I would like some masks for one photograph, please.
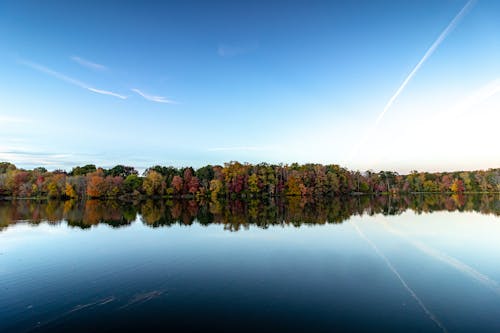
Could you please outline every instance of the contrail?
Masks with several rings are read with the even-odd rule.
[[[352,220],[351,223],[354,226],[360,237],[366,241],[386,264],[390,270],[391,270],[401,283],[403,286],[415,300],[420,307],[428,317],[431,320],[444,332],[448,332],[444,326],[438,319],[425,305],[413,290],[409,286],[396,269],[388,259],[379,249],[360,229]]]
[[[434,115],[425,119],[427,126],[427,130],[430,134],[434,130],[438,130],[438,126],[442,126],[443,122],[447,124],[449,128],[454,128],[453,122],[459,120],[460,116],[468,113],[472,111],[478,112],[485,111],[477,108],[478,105],[499,94],[500,94],[500,77],[497,78],[472,91],[469,95],[464,98],[459,100],[454,106],[447,110]],[[382,161],[388,157],[391,151],[386,151],[383,153],[379,154],[372,160],[373,165],[377,165],[379,161]],[[407,132],[399,134],[397,138],[400,142],[403,142],[412,135],[411,131],[407,131]]]
[[[36,70],[43,73],[51,76],[68,83],[98,94],[108,95],[111,96],[122,99],[126,99],[129,97],[109,91],[104,90],[95,88],[88,85],[80,81],[65,75],[61,73],[44,66],[26,60],[18,59],[18,63]]]
[[[351,153],[349,157],[350,162],[358,152],[361,147],[365,143],[369,136],[373,133],[384,116],[391,107],[394,102],[402,92],[407,85],[412,79],[423,64],[434,52],[444,40],[452,31],[456,27],[459,22],[468,12],[475,2],[475,0],[469,0],[466,4],[447,26],[438,37],[423,56],[389,100],[386,104],[382,112],[379,114],[371,128]]]

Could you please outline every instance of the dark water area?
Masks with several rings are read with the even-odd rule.
[[[404,197],[350,197],[316,201],[298,198],[283,200],[197,203],[193,201],[147,201],[127,204],[108,201],[56,201],[40,202],[25,200],[0,202],[0,332],[113,332],[136,331],[181,332],[374,332],[500,332],[500,195],[455,196],[425,195]]]

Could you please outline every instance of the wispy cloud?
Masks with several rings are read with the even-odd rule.
[[[97,70],[102,71],[107,70],[107,67],[103,65],[93,62],[77,56],[72,56],[71,59],[72,60],[82,66],[93,70]]]
[[[66,169],[79,165],[87,164],[90,160],[104,167],[111,167],[123,161],[124,156],[118,157],[113,156],[109,159],[109,152],[94,152],[90,153],[84,152],[55,152],[38,147],[30,143],[18,142],[20,143],[13,142],[13,140],[0,138],[0,161],[7,161],[13,163],[19,167],[28,168],[32,168],[38,166],[43,166],[51,169],[55,169],[59,168]],[[134,160],[132,159],[129,164],[133,164]]]
[[[75,150],[73,149],[71,153],[66,150],[55,152],[48,148],[39,147],[38,143],[28,140],[17,138],[8,138],[2,137],[2,133],[0,133],[0,162],[7,161],[15,164],[16,166],[24,168],[31,168],[39,166],[43,166],[49,169],[63,169],[68,170],[75,166],[87,164],[91,162],[105,168],[110,168],[118,164],[123,163],[134,166],[141,172],[150,166],[151,158],[142,157],[138,157],[132,154],[124,152],[117,152],[101,151],[94,148],[90,151]],[[179,162],[173,161],[180,165],[190,164],[184,161]]]
[[[122,95],[118,94],[110,91],[102,90],[90,87],[85,88],[88,89],[90,91],[100,94],[113,96],[122,99],[126,99],[129,97]]]
[[[18,60],[18,64],[19,63],[26,66],[53,77],[86,90],[96,93],[115,97],[126,100],[127,96],[122,95],[109,91],[98,89],[91,86],[78,80],[46,67],[29,61],[22,60]]]
[[[472,126],[467,118],[468,114],[473,113],[478,117],[484,118],[489,112],[490,116],[487,121],[490,123],[498,123],[500,120],[500,116],[496,111],[500,106],[494,99],[500,97],[500,78],[496,78],[475,89],[470,93],[466,94],[462,93],[464,97],[450,107],[441,112],[436,111],[433,115],[420,119],[420,123],[414,123],[413,128],[426,128],[427,133],[436,133],[431,137],[419,137],[415,136],[415,132],[410,130],[401,131],[391,137],[388,141],[393,141],[404,142],[406,147],[412,147],[413,154],[417,154],[417,149],[414,147],[427,147],[440,138],[445,141],[459,129],[469,132],[469,137],[479,138],[485,131],[486,125],[480,127]],[[379,153],[370,161],[374,165],[378,165],[390,159],[393,152],[392,148]],[[440,152],[440,157],[447,160],[453,168],[463,165],[462,168],[481,168],[477,166],[465,166],[463,159],[459,162],[448,157],[444,152]],[[488,145],[483,144],[473,150],[477,153],[482,150],[486,150],[490,149]],[[452,155],[456,153],[449,147],[446,152]],[[464,149],[464,145],[457,145],[460,149]],[[492,100],[493,104],[489,106],[486,104]],[[408,170],[413,170],[416,166],[414,165]],[[430,153],[426,151],[426,155]]]
[[[159,96],[151,95],[140,90],[136,88],[134,88],[130,90],[132,91],[143,97],[145,99],[151,101],[161,103],[172,104],[176,104],[178,103],[174,101],[162,96]]]
[[[453,30],[464,16],[466,15],[476,0],[469,0],[456,16],[452,20],[433,43],[420,60],[408,75],[396,91],[388,101],[380,114],[379,114],[371,128],[359,143],[353,150],[348,160],[352,160],[366,141],[375,131],[378,125],[392,105],[428,58],[430,57],[445,39]]]
[[[47,67],[40,65],[36,63],[24,60],[18,60],[18,64],[19,63],[26,66],[36,70],[42,73],[49,75],[58,79],[74,85],[79,87],[85,89],[89,86],[80,81],[53,70]]]
[[[259,45],[258,43],[248,43],[244,44],[236,44],[238,45],[230,44],[221,44],[218,46],[217,51],[218,55],[222,57],[232,57],[248,53],[258,49]]]
[[[500,93],[500,78],[497,78],[476,90],[455,106],[455,108],[450,112],[455,116],[461,113],[473,110],[472,108],[480,104],[490,98]]]
[[[209,148],[208,151],[263,151],[274,150],[277,148],[274,146],[232,146],[234,147],[228,146],[230,147],[219,147]]]
[[[0,148],[0,161],[8,161],[17,164],[29,166],[38,166],[55,167],[63,165],[73,165],[74,163],[69,159],[74,156],[71,154],[61,154],[39,151],[22,150],[4,149]]]
[[[482,104],[500,93],[500,78],[493,79],[495,80],[490,81],[469,93],[448,109],[433,116],[425,119],[425,123],[430,127],[427,128],[431,131],[443,126],[442,124],[450,123],[450,120],[457,120],[461,115],[472,112],[481,112],[485,110]],[[406,133],[407,136],[412,135],[411,133]]]

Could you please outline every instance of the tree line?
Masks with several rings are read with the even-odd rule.
[[[42,167],[26,170],[7,162],[0,162],[0,196],[19,198],[24,197],[69,199],[74,198],[119,198],[123,199],[165,197],[207,199],[256,198],[286,196],[315,197],[330,197],[349,194],[375,194],[386,193],[395,194],[423,192],[428,193],[456,193],[479,192],[487,193],[500,192],[500,168],[485,170],[429,173],[414,171],[408,174],[399,174],[393,171],[365,172],[349,170],[338,165],[304,164],[276,165],[264,163],[254,164],[231,162],[221,165],[209,165],[196,169],[191,167],[179,168],[168,166],[154,166],[145,170],[142,175],[133,167],[121,165],[108,169],[97,167],[92,164],[74,167],[71,171],[60,170],[48,171]]]

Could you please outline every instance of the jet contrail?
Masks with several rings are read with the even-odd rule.
[[[18,59],[18,63],[36,70],[43,73],[51,76],[68,83],[98,94],[108,95],[111,96],[122,99],[127,99],[128,97],[120,94],[105,90],[99,89],[92,87],[87,84],[56,71],[44,66],[26,60]]]
[[[444,326],[439,320],[434,313],[429,310],[415,292],[406,282],[396,269],[384,254],[380,250],[360,229],[355,222],[351,221],[351,223],[357,231],[358,235],[368,243],[382,260],[384,261],[387,266],[394,274],[411,296],[416,302],[427,316],[432,321],[445,333],[448,331]]]
[[[434,52],[437,48],[458,24],[460,20],[464,17],[475,2],[475,0],[469,0],[466,4],[441,33],[410,73],[392,96],[386,104],[382,112],[379,114],[372,127],[351,153],[349,157],[350,162],[358,152],[361,147],[368,138],[375,130],[382,119],[395,101],[423,64]]]

